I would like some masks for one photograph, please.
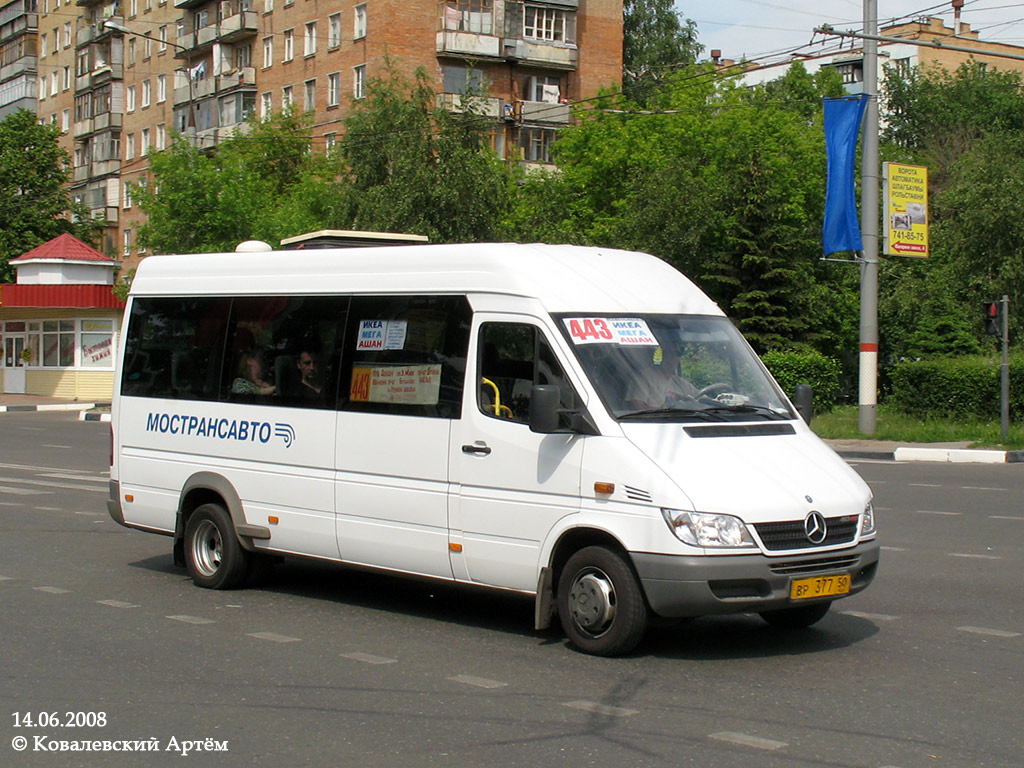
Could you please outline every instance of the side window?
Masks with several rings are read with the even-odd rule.
[[[344,338],[340,409],[352,411],[401,414],[426,417],[456,418],[460,416],[468,347],[471,312],[465,296],[385,296],[387,297],[353,297]]]
[[[341,297],[250,297],[233,301],[229,350],[226,360],[223,391],[225,399],[236,402],[256,402],[276,405],[313,408],[335,408],[339,349],[338,338],[346,320],[348,299]]]
[[[481,411],[491,417],[525,423],[529,421],[529,402],[531,389],[534,384],[559,386],[561,408],[574,409],[578,407],[576,394],[552,349],[541,331],[532,325],[508,323],[485,323],[481,328],[478,355],[478,404]],[[568,416],[564,416],[563,427],[568,427]]]
[[[130,396],[213,401],[217,399],[221,361],[231,300],[223,298],[179,298],[141,298],[134,300],[124,342],[125,348],[120,394]]]

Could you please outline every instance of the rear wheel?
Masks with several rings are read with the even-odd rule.
[[[822,603],[763,612],[760,615],[766,622],[775,627],[785,629],[800,629],[808,627],[821,620],[828,613],[832,601]]]
[[[184,531],[184,548],[187,571],[197,586],[214,589],[229,589],[239,586],[246,577],[249,563],[248,553],[242,548],[236,536],[230,516],[225,508],[218,504],[210,503],[198,507],[189,518]]]
[[[583,652],[601,656],[613,656],[627,653],[638,644],[647,627],[647,610],[639,583],[628,562],[620,554],[599,546],[591,546],[580,550],[570,557],[562,570],[559,580],[557,600],[559,617],[564,630],[572,643]]]

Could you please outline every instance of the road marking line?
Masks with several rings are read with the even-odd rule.
[[[36,506],[32,509],[39,511],[56,512],[63,511],[58,507]]]
[[[936,488],[940,488],[943,486],[940,484],[934,484],[912,483],[908,483],[908,487],[913,487]]]
[[[1018,516],[1008,516],[992,515],[989,519],[998,520],[1005,520],[1024,521],[1024,517]]]
[[[613,717],[624,717],[638,714],[639,710],[630,709],[608,705],[596,702],[581,700],[564,702],[563,706],[580,710]]]
[[[102,513],[94,512],[90,512],[78,511],[73,514],[83,516],[103,516]]]
[[[64,490],[75,490],[93,492],[103,492],[107,489],[101,487],[82,485],[41,480],[4,476],[0,478],[0,482],[13,483],[17,483],[22,485],[39,486]]]
[[[917,514],[922,514],[942,516],[959,516],[963,514],[959,512],[940,511],[926,510],[917,510]]]
[[[41,447],[51,448],[70,449],[73,447],[69,445],[53,444],[43,444]]]
[[[128,609],[141,607],[137,604],[134,604],[129,602],[111,599],[106,600],[98,600],[97,603],[117,608],[121,608]]]
[[[0,502],[0,506],[9,507],[20,507],[21,505],[16,503],[10,502]]]
[[[13,580],[14,577],[2,576],[0,576],[0,581]]]
[[[967,626],[956,627],[959,630],[965,632],[990,636],[1009,638],[1018,637],[1021,633],[988,628]]]
[[[350,652],[339,654],[343,657],[365,663],[378,665],[385,664],[396,663],[397,659],[390,658],[359,652]]]
[[[52,495],[53,491],[44,491],[32,489],[28,489],[16,488],[8,486],[0,486],[0,491],[15,495]]]
[[[185,623],[196,625],[210,624],[215,622],[213,620],[189,615],[169,615],[164,618]]]
[[[882,546],[879,548],[884,551],[901,552],[907,551],[907,549],[902,547]]]
[[[299,642],[301,638],[292,637],[270,632],[259,632],[257,633],[246,633],[251,637],[264,640],[281,643]]]
[[[889,621],[898,620],[898,616],[883,614],[871,613],[855,611],[842,611],[841,614],[876,621]]]
[[[71,593],[71,590],[66,589],[57,587],[45,586],[38,587],[33,587],[34,590],[50,594],[64,594]]]
[[[459,675],[447,678],[452,681],[481,688],[490,689],[505,687],[509,683],[484,678],[467,675]]]
[[[983,554],[961,553],[949,553],[949,556],[953,557],[989,560],[1001,560],[1002,556],[987,555]]]
[[[105,485],[109,483],[109,477],[96,477],[84,475],[80,475],[56,473],[41,473],[40,476],[55,479],[77,480],[97,483]]]
[[[738,732],[721,732],[708,735],[710,738],[718,740],[765,750],[779,750],[789,745],[784,742],[776,741]]]
[[[1009,490],[1004,488],[986,487],[960,486],[960,489],[965,490],[990,491],[1004,491]]]

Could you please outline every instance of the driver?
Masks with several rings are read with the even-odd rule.
[[[671,408],[683,401],[696,399],[698,391],[694,385],[679,375],[680,355],[678,348],[674,344],[668,343],[655,348],[652,356],[634,370],[635,376],[626,393],[625,401],[629,407],[637,410],[650,409]]]

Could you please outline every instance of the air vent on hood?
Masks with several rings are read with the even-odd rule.
[[[684,427],[684,431],[688,436],[696,438],[725,437],[752,436],[787,435],[795,434],[795,428],[790,423],[766,423],[762,424],[718,424]]]

